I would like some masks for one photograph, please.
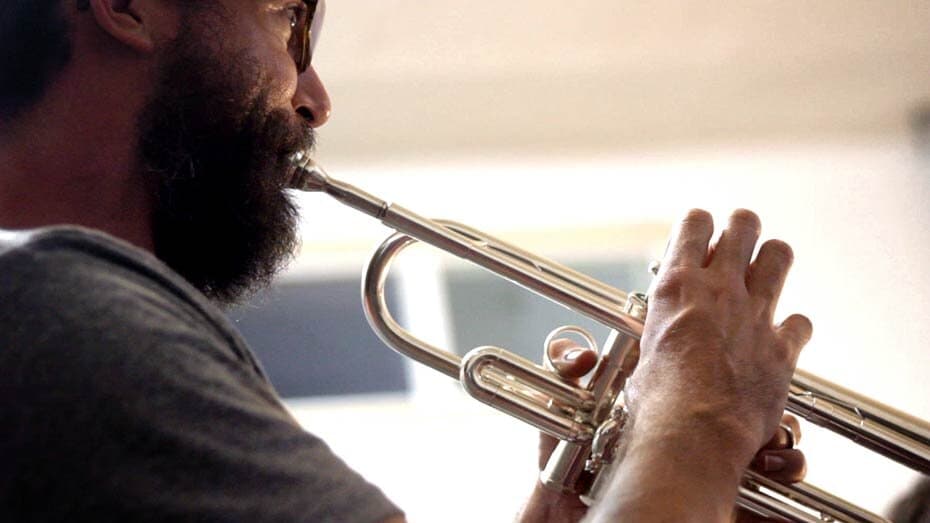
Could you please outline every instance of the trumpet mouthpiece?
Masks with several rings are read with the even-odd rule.
[[[389,206],[386,202],[350,184],[331,178],[320,166],[315,163],[306,151],[302,151],[293,155],[291,159],[291,170],[286,184],[288,188],[309,192],[323,192],[345,204],[378,219],[384,219]]]
[[[309,192],[315,192],[324,191],[329,182],[328,176],[322,168],[314,162],[312,158],[305,152],[298,152],[293,156],[291,164],[292,171],[288,179],[287,185],[289,188]]]

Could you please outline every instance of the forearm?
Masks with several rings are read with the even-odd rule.
[[[743,459],[744,450],[735,450],[727,440],[729,430],[723,423],[709,422],[696,431],[693,418],[689,427],[680,426],[681,420],[645,427],[632,427],[625,454],[610,484],[586,517],[585,522],[681,522],[688,521],[701,522],[728,521],[733,509],[739,479],[750,458]]]

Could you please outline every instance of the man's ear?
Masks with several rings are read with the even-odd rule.
[[[163,28],[169,16],[165,2],[156,0],[88,0],[90,9],[99,27],[116,40],[142,53],[150,53],[154,50],[159,30]]]

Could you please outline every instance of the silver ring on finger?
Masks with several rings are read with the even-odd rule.
[[[648,266],[648,270],[653,276],[657,276],[661,268],[661,261],[657,260],[653,260]]]
[[[780,423],[780,428],[785,431],[787,439],[787,447],[785,448],[793,449],[797,442],[796,437],[792,428],[788,425],[784,423]]]

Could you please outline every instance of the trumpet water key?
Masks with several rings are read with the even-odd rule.
[[[627,378],[635,371],[647,305],[646,295],[625,292],[458,223],[428,219],[402,207],[387,202],[349,184],[331,178],[304,153],[294,156],[289,186],[302,191],[322,192],[398,231],[377,249],[365,271],[362,287],[362,301],[367,318],[378,336],[393,349],[457,380],[475,398],[524,421],[561,440],[540,477],[549,488],[577,494],[588,503],[597,499],[621,457],[618,453],[626,417],[622,392]],[[556,373],[501,348],[480,346],[462,357],[429,344],[401,327],[388,310],[384,288],[391,262],[403,249],[420,240],[478,265],[559,304],[595,320],[611,329],[598,363],[584,388],[563,382]],[[924,474],[930,474],[930,424],[842,388],[802,370],[796,370],[791,382],[786,410]],[[764,516],[792,521],[886,521],[880,517],[804,482],[783,486],[748,470],[739,489],[738,504]]]

